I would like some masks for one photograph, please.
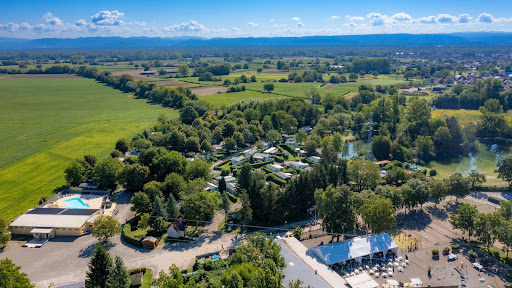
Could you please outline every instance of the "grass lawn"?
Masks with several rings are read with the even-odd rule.
[[[220,108],[223,106],[229,106],[234,103],[246,99],[251,99],[255,98],[259,99],[272,98],[280,98],[281,96],[273,94],[259,92],[257,91],[249,91],[248,90],[241,92],[225,93],[215,94],[204,96],[199,96],[199,99],[209,104],[214,108]]]
[[[152,270],[150,269],[146,269],[146,273],[143,275],[142,282],[142,286],[141,284],[140,288],[149,288],[151,287],[152,279],[153,279]]]
[[[64,184],[63,170],[72,159],[88,154],[94,154],[99,158],[106,157],[112,150],[116,140],[121,137],[129,138],[155,123],[159,114],[165,114],[169,117],[178,117],[175,111],[134,99],[129,95],[97,83],[93,80],[81,78],[4,78],[0,78],[0,141],[0,215],[9,221],[30,208],[36,206],[41,196],[46,195],[50,196],[55,188]]]

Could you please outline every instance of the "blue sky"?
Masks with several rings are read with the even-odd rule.
[[[183,36],[218,37],[336,35],[390,33],[441,33],[475,31],[512,31],[512,1],[437,1],[417,1],[377,0],[353,1],[337,0],[318,1],[286,0],[234,1],[208,0],[181,1],[169,0],[165,1],[95,0],[85,1],[0,0],[0,37],[35,38],[53,37],[68,38],[91,36],[133,36],[166,37]]]

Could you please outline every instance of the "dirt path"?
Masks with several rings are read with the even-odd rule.
[[[228,89],[227,87],[217,86],[209,86],[207,87],[202,87],[190,88],[191,91],[198,96],[203,96],[212,95],[220,92],[223,93],[227,91]]]
[[[329,90],[334,88],[338,86],[340,84],[338,83],[334,84],[331,84],[327,85],[324,87],[322,88],[328,90]]]

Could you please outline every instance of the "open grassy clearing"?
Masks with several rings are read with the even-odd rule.
[[[121,137],[131,138],[135,134],[154,124],[159,114],[165,114],[169,117],[177,117],[177,112],[157,105],[149,105],[143,100],[136,100],[129,95],[99,84],[90,79],[78,78],[48,78],[46,79],[0,79],[0,135],[0,215],[7,219],[12,219],[26,210],[36,205],[41,196],[48,195],[56,188],[64,184],[63,171],[69,161],[85,154],[93,154],[100,158],[107,156],[111,151],[116,140]]]
[[[223,106],[229,106],[234,103],[242,100],[251,99],[281,98],[279,97],[283,97],[274,94],[264,93],[256,91],[249,91],[248,90],[241,92],[227,93],[223,93],[204,96],[199,96],[199,100],[203,101],[208,104],[212,106],[212,108],[220,108]]]

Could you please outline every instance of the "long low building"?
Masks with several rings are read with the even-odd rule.
[[[349,261],[353,260],[360,263],[364,257],[371,260],[374,256],[381,254],[383,256],[390,252],[397,254],[398,252],[398,246],[386,232],[382,234],[372,235],[364,237],[358,237],[343,241],[315,247],[309,249],[308,254],[314,255],[318,260],[329,266],[340,263],[344,264]]]
[[[92,231],[94,220],[101,215],[101,211],[97,209],[79,209],[57,208],[35,208],[16,218],[9,226],[10,233],[17,235],[32,235],[37,239],[45,239],[57,236],[80,236],[87,232]]]

